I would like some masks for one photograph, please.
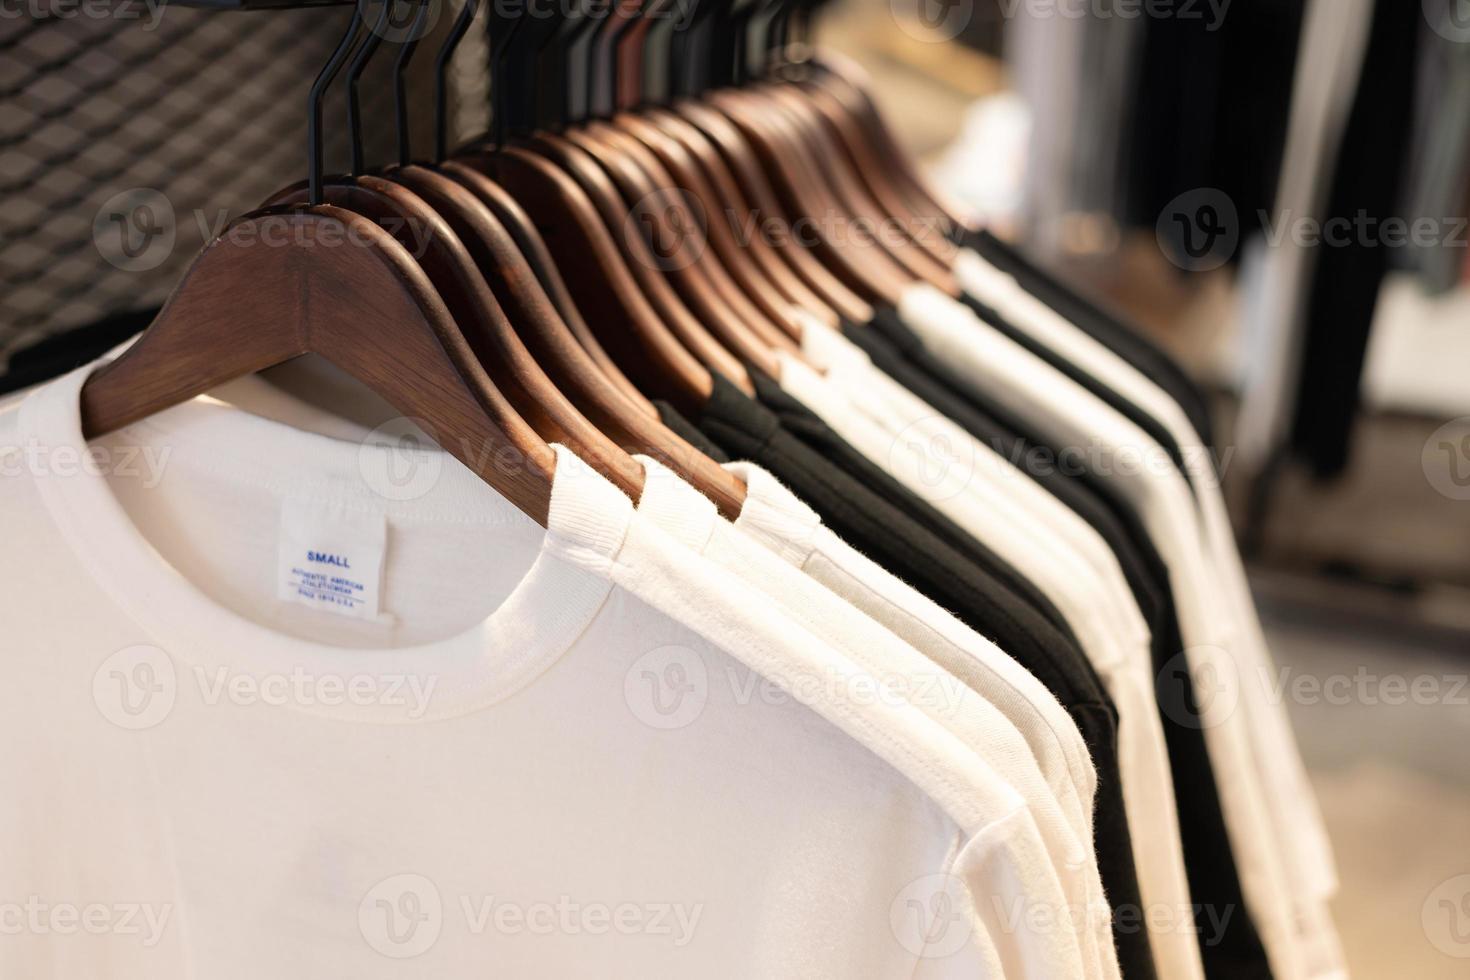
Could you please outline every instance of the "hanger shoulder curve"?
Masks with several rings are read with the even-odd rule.
[[[298,209],[267,209],[233,221],[195,260],[151,326],[133,347],[89,377],[80,394],[84,434],[89,438],[110,432],[233,380],[308,353],[317,354],[360,381],[401,412],[421,423],[431,437],[531,518],[546,525],[555,455],[488,379],[437,292],[407,250],[370,219],[330,204]],[[522,465],[503,466],[505,454],[516,456]]]

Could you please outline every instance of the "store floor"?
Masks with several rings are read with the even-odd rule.
[[[1461,637],[1414,637],[1381,622],[1366,625],[1347,610],[1289,605],[1262,595],[1262,610],[1292,719],[1335,847],[1342,888],[1333,910],[1355,980],[1461,980],[1470,975],[1470,720],[1470,653]]]

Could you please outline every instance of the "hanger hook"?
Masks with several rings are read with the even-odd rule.
[[[776,54],[776,64],[779,69],[789,68],[791,64],[791,48],[792,42],[790,32],[791,23],[799,5],[791,0],[778,0],[775,21],[772,33]]]
[[[488,15],[490,81],[488,97],[490,105],[490,142],[495,151],[499,151],[503,147],[507,113],[505,104],[507,65],[506,53],[524,23],[525,17],[511,17],[498,0],[492,0]]]
[[[621,54],[625,36],[638,27],[644,18],[658,18],[664,15],[669,0],[644,0],[620,23],[614,26],[610,39],[606,42],[609,50],[609,71],[605,77],[609,93],[607,118],[612,118],[619,110],[620,90],[624,87],[623,66]],[[637,80],[637,102],[642,100],[642,84],[641,78]],[[588,107],[592,106],[591,84],[593,80],[589,75]],[[642,54],[640,50],[638,60],[641,69]],[[646,45],[646,32],[644,37]]]
[[[411,162],[410,136],[407,112],[406,72],[424,33],[423,26],[431,4],[437,0],[419,0],[416,13],[409,29],[409,37],[401,46],[394,66],[394,91],[396,130],[400,166],[408,166]]]
[[[448,65],[455,50],[466,34],[477,12],[478,0],[467,0],[439,51],[435,66],[435,119],[436,151],[435,162],[442,162],[447,154],[447,89],[446,80]]]
[[[347,75],[348,119],[351,142],[351,174],[363,173],[365,167],[359,93],[359,82],[368,62],[378,50],[390,21],[393,6],[396,0],[379,0],[382,4],[381,11],[364,42],[359,48],[349,67]]]
[[[309,200],[312,205],[322,204],[323,152],[322,104],[326,91],[350,52],[361,25],[361,17],[359,7],[354,2],[353,11],[344,36],[313,83],[308,99],[308,172]]]
[[[784,38],[785,18],[795,5],[788,0],[759,0],[757,5],[761,8],[754,17],[756,43],[747,49],[747,67],[750,77],[772,73],[780,64],[784,49]]]

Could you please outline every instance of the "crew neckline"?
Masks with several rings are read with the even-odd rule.
[[[555,481],[549,530],[528,570],[487,617],[454,635],[423,643],[392,647],[344,647],[290,635],[248,618],[204,593],[158,553],[127,513],[99,469],[81,465],[63,476],[38,474],[34,481],[45,509],[90,577],[124,614],[181,666],[231,670],[252,676],[301,670],[324,677],[395,676],[435,680],[428,709],[410,717],[400,705],[289,703],[289,709],[354,721],[411,723],[457,716],[494,705],[527,685],[569,649],[601,609],[613,586],[609,578],[567,559],[578,545],[611,557],[621,544],[632,509],[610,506],[583,471]],[[196,454],[216,453],[223,464],[267,480],[277,495],[327,494],[352,496],[354,506],[370,506],[390,515],[427,519],[471,507],[487,523],[529,520],[454,458],[438,448],[424,450],[424,461],[439,467],[433,507],[382,500],[363,483],[363,468],[386,465],[390,446],[347,442],[297,429],[219,403],[195,399],[115,433],[141,447],[164,437]],[[20,403],[16,420],[20,445],[86,456],[79,401],[83,381],[101,364],[94,362],[35,390]],[[557,445],[559,465],[569,454]]]

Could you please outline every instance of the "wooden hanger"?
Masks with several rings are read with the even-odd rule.
[[[634,117],[630,126],[625,113],[613,121],[601,116],[567,117],[566,123],[580,123],[587,133],[622,153],[654,186],[676,189],[675,197],[697,222],[706,247],[693,263],[725,303],[765,344],[796,352],[795,337],[799,337],[800,328],[780,302],[770,283],[763,281],[755,267],[737,255],[728,256],[725,246],[732,242],[723,212],[710,210],[709,202],[670,168],[665,158],[649,145],[648,138],[669,150],[668,139]],[[617,61],[607,56],[597,65],[589,65],[585,73],[589,90],[585,104],[613,105],[617,82]],[[604,20],[597,30],[598,36],[624,31],[642,12],[642,0],[627,0],[616,8],[617,17]],[[575,77],[577,52],[566,51],[569,72]],[[597,43],[597,50],[611,50],[612,44]],[[721,244],[711,247],[711,235],[719,237]],[[727,265],[733,260],[738,268]]]
[[[708,19],[710,6],[696,0],[682,4],[681,21],[662,16],[655,28],[648,31],[643,53],[645,86],[643,110],[651,113],[653,106],[683,102],[691,113],[705,108],[687,96],[694,90],[694,73],[689,65],[690,39],[699,18]],[[760,210],[741,208],[734,213],[756,215],[763,245],[768,235],[776,243],[766,252],[799,273],[802,281],[833,305],[851,304],[845,313],[864,308],[863,301],[827,272],[816,258],[803,249],[784,247],[791,242],[793,230],[770,195],[760,200],[752,200]],[[743,193],[754,198],[769,189],[753,152],[732,126],[710,132],[720,154],[727,154],[746,186]],[[682,127],[685,134],[673,133],[697,152],[711,153],[710,146],[693,141],[693,137],[704,138],[697,128],[673,114],[658,109],[656,122],[670,132],[675,124]],[[706,166],[715,166],[716,157],[705,156]],[[717,113],[711,113],[711,121],[725,122]]]
[[[881,290],[885,299],[892,303],[914,274],[890,251],[873,216],[856,207],[838,161],[830,154],[810,146],[809,135],[793,121],[789,109],[750,89],[725,89],[705,94],[709,103],[727,115],[753,144],[788,209],[819,244],[820,253],[851,285],[864,284]],[[706,5],[728,9],[730,0],[702,0]]]
[[[719,154],[683,120],[669,114],[663,119],[646,116],[647,102],[644,97],[645,49],[651,37],[651,25],[665,17],[674,0],[631,0],[629,18],[608,33],[616,35],[616,52],[612,64],[617,71],[606,85],[617,107],[616,120],[655,151],[680,183],[703,201],[709,215],[729,216],[720,228],[710,228],[710,238],[741,287],[747,289],[758,303],[767,303],[766,312],[779,324],[786,308],[798,307],[834,327],[839,320],[835,310],[812,290],[768,246],[758,228],[751,228],[751,211],[720,185],[721,176],[730,190],[734,190],[734,180],[719,159]],[[736,242],[732,223],[738,222],[744,241]],[[649,122],[652,129],[639,129],[635,123]],[[589,98],[589,104],[598,104],[598,98]],[[601,83],[601,75],[591,81]]]
[[[826,73],[810,63],[809,29],[813,11],[822,0],[755,0],[765,18],[756,33],[765,39],[756,41],[756,62],[769,71],[775,50],[782,52],[777,66],[786,83],[807,96],[807,105],[825,119],[845,154],[852,171],[884,213],[895,219],[898,227],[911,230],[911,239],[948,270],[955,252],[949,218],[929,204],[913,205],[917,197],[905,183],[910,161],[892,161],[868,129],[866,121],[852,112],[821,82],[813,79]]]
[[[695,213],[696,203],[683,188],[676,186],[648,149],[625,133],[604,124],[592,123],[589,127],[567,130],[566,137],[597,159],[622,194],[624,205],[638,212],[633,227],[642,232],[657,256],[669,255],[663,269],[691,309],[719,340],[743,359],[769,374],[777,369],[772,347],[779,344],[795,350],[789,337],[760,313],[724,270],[708,242],[708,213]],[[687,237],[688,263],[667,246],[681,237]]]
[[[807,317],[836,327],[840,316],[827,300],[817,296],[770,247],[757,216],[745,204],[717,151],[689,124],[671,113],[653,110],[657,118],[651,118],[640,90],[634,90],[617,119],[618,124],[644,142],[691,192],[695,193],[711,213],[725,217],[712,228],[710,240],[742,284],[769,304],[769,315],[780,323],[784,319],[793,338],[799,341]],[[738,49],[741,35],[737,24],[725,49]],[[653,0],[648,8],[658,13],[669,0]],[[731,68],[736,56],[730,55]],[[723,50],[716,44],[714,52]]]
[[[434,440],[530,517],[546,526],[555,455],[490,381],[437,291],[407,251],[367,217],[329,205],[314,203],[304,208],[256,211],[232,223],[197,258],[143,336],[119,358],[92,374],[82,386],[83,434],[93,439],[224,384],[305,354],[317,354],[371,389],[397,410],[420,421]],[[355,9],[346,34],[313,86],[308,107],[308,192],[313,203],[321,200],[321,102],[324,91],[345,60],[362,23]]]
[[[703,363],[746,390],[754,390],[741,361],[729,352],[683,303],[659,268],[660,261],[652,254],[609,177],[586,153],[570,142],[535,128],[540,117],[550,110],[528,98],[501,98],[497,102],[496,117],[505,119],[503,132],[516,136],[519,148],[538,154],[573,178],[582,190],[582,196],[591,201],[608,234],[584,242],[611,243],[658,316],[669,327],[674,337]],[[491,36],[505,51],[501,76],[524,82],[537,76],[537,64],[558,27],[547,18],[525,18],[490,4]],[[558,186],[536,197],[537,207],[560,208],[571,204]],[[564,229],[582,236],[586,231],[578,222],[585,212],[556,214]],[[502,179],[502,183],[526,204],[529,212],[541,219],[532,203]],[[527,178],[526,171],[517,167],[515,179]],[[631,322],[643,328],[648,325],[635,316]],[[521,92],[534,91],[528,84]],[[553,253],[561,260],[554,244]]]
[[[611,385],[574,336],[541,285],[540,277],[521,254],[515,239],[499,220],[497,213],[525,219],[503,190],[481,174],[461,166],[451,172],[439,166],[402,163],[388,171],[389,178],[415,191],[452,229],[447,238],[464,242],[466,265],[483,273],[510,316],[501,340],[516,379],[561,410],[580,409],[570,423],[589,422],[598,438],[669,462],[676,472],[715,502],[725,516],[737,517],[744,495],[743,484],[666,428],[655,414],[643,414]],[[475,14],[475,4],[466,2],[437,59],[436,92],[444,92],[447,63]],[[436,147],[447,146],[447,115],[436,112]],[[588,433],[577,431],[593,453],[602,448]],[[630,457],[627,464],[642,471]],[[574,450],[579,443],[564,439]],[[492,211],[488,201],[501,205]],[[433,237],[444,237],[437,228]]]
[[[791,340],[799,340],[803,327],[792,311],[796,302],[768,276],[766,271],[739,242],[731,225],[743,217],[740,212],[728,211],[700,170],[693,157],[684,146],[647,119],[631,113],[623,113],[613,123],[652,153],[677,186],[697,202],[705,215],[705,237],[733,281],[734,288],[758,307],[769,322],[776,324]],[[812,303],[820,309],[823,304],[813,296]],[[832,324],[835,320],[817,315]]]
[[[784,57],[787,63],[799,62],[804,70],[796,81],[808,91],[826,89],[843,104],[845,114],[862,128],[882,165],[876,169],[907,202],[908,209],[921,216],[938,215],[943,221],[946,240],[955,234],[954,212],[944,205],[948,198],[934,193],[912,160],[898,145],[876,111],[876,107],[864,89],[865,74],[853,63],[844,59],[842,67],[838,68],[814,56],[810,38],[810,24],[816,9],[828,0],[759,0],[766,21],[764,51],[759,51],[757,59],[765,69],[776,61],[771,52],[779,50],[786,56],[794,48],[801,52],[797,58]]]
[[[882,118],[874,102],[865,89],[864,75],[858,66],[837,53],[809,47],[805,63],[817,70],[811,77],[814,84],[819,84],[841,101],[850,115],[861,123],[871,142],[878,150],[888,172],[896,177],[909,196],[910,205],[917,213],[942,215],[954,232],[969,228],[967,209],[953,201],[946,193],[931,182],[900,144]]]
[[[568,141],[541,132],[519,144],[521,148],[539,154],[572,177],[596,206],[599,215],[642,289],[681,342],[705,364],[751,392],[753,388],[741,359],[711,333],[701,320],[682,300],[663,271],[663,265],[684,263],[680,249],[696,247],[697,241],[688,235],[665,239],[662,254],[654,253],[640,225],[642,212],[632,212],[622,198],[608,173],[583,149]],[[664,202],[655,198],[648,206],[655,209]]]
[[[827,162],[833,196],[850,215],[877,230],[875,237],[879,246],[910,275],[952,295],[958,294],[958,286],[947,266],[916,243],[900,218],[883,209],[851,167],[849,158],[828,121],[815,110],[803,93],[774,81],[752,93],[769,98],[791,122],[796,137],[806,145],[812,158]]]
[[[491,177],[506,190],[532,215],[579,308],[600,311],[592,326],[606,349],[640,389],[672,402],[682,413],[697,414],[706,404],[714,388],[710,372],[660,317],[635,277],[594,204],[575,180],[543,157],[520,148],[507,147],[494,154],[460,154],[456,160]]]
[[[769,322],[779,327],[788,338],[799,339],[801,326],[792,314],[789,300],[737,243],[729,224],[730,215],[726,213],[690,156],[679,144],[646,120],[628,112],[619,112],[613,120],[614,127],[638,140],[667,172],[669,178],[695,202],[705,215],[705,237],[732,281],[731,286],[740,297],[755,305]],[[594,65],[589,77],[588,104],[611,104],[618,89],[618,75],[621,69],[616,58],[608,57]],[[612,50],[616,41],[603,42],[601,36],[627,30],[637,19],[642,7],[641,0],[620,4],[620,17],[615,23],[601,29],[596,50]]]
[[[530,217],[505,189],[461,161],[449,160],[439,166],[441,171],[459,181],[484,203],[513,237],[518,250],[526,257],[546,293],[577,343],[593,361],[601,375],[642,413],[650,417],[658,417],[656,408],[625,375],[589,327],[575,303],[560,270]]]
[[[602,312],[597,319],[600,338],[611,355],[648,391],[660,393],[686,412],[702,407],[712,391],[712,377],[658,316],[600,221],[596,208],[576,184],[533,161],[500,152],[512,114],[507,93],[525,65],[509,54],[523,47],[517,38],[523,18],[502,16],[499,7],[490,7],[492,130],[489,138],[459,152],[455,162],[494,178],[531,212],[558,266],[567,273],[577,304]],[[484,144],[492,144],[496,152],[487,155]]]
[[[559,317],[594,363],[600,376],[611,384],[642,414],[655,418],[658,412],[615,364],[586,325],[573,302],[560,273],[530,219],[504,190],[456,161],[437,163],[434,168],[466,185],[513,237],[516,252],[523,256],[553,304]],[[435,60],[435,159],[442,162],[448,143],[446,74],[453,53],[470,28],[477,11],[478,0],[467,0],[449,31]],[[395,106],[398,110],[399,165],[406,168],[412,161],[406,117],[405,73],[420,35],[421,19],[430,6],[426,3],[421,5],[409,40],[401,48],[395,68]],[[492,68],[498,64],[502,51],[491,45]]]
[[[599,430],[597,435],[632,450],[666,460],[686,479],[712,499],[726,516],[737,517],[745,491],[740,481],[688,446],[658,421],[656,412],[644,413],[610,383],[564,321],[497,214],[525,219],[506,193],[482,175],[462,166],[452,169],[401,162],[387,176],[420,195],[452,230],[430,228],[431,238],[464,242],[464,266],[484,272],[512,318],[500,340],[516,376],[560,407],[560,391],[546,391],[542,380],[549,375],[553,389],[559,387]],[[436,93],[444,92],[447,63],[475,15],[475,3],[466,2],[436,60]],[[447,146],[447,117],[440,97],[435,121],[436,147]],[[554,272],[554,263],[545,255],[544,276]],[[639,470],[641,492],[641,469],[629,456],[628,463]]]
[[[518,296],[516,331],[535,353],[526,355],[532,365],[545,365],[603,433],[630,450],[670,461],[681,475],[714,501],[726,517],[738,517],[745,490],[737,479],[678,439],[657,419],[640,413],[599,374],[596,366],[563,323],[528,266],[516,275],[507,275],[507,264],[499,264],[502,288]],[[486,185],[492,182],[477,173],[463,184],[421,167],[408,167],[393,172],[416,189],[447,219],[467,245],[475,262],[481,269],[504,262],[504,252],[515,249],[513,240],[469,187],[476,177]],[[536,319],[536,325],[521,316]]]
[[[705,216],[693,214],[687,196],[673,184],[647,149],[613,128],[594,121],[585,126],[571,126],[564,112],[568,100],[551,100],[542,106],[540,138],[551,143],[563,138],[586,152],[606,171],[622,195],[624,206],[633,212],[633,221],[624,223],[624,229],[644,234],[652,251],[661,260],[660,267],[687,306],[721,343],[745,360],[770,373],[779,368],[769,346],[790,340],[739,291],[705,242]],[[575,35],[574,28],[557,32],[543,50],[543,76],[577,74],[567,63],[569,52],[557,39]],[[580,15],[575,10],[562,12],[573,21]]]
[[[84,435],[90,440],[204,393],[222,384],[308,354],[317,354],[368,387],[402,414],[422,424],[432,439],[543,527],[549,508],[554,457],[549,447],[491,383],[435,289],[407,251],[370,220],[329,204],[296,210],[256,211],[230,224],[191,266],[154,322],[124,354],[89,377],[80,394]]]
[[[831,270],[852,288],[870,300],[895,306],[903,290],[911,283],[911,277],[875,244],[864,240],[853,217],[845,211],[818,176],[822,171],[787,121],[741,93],[726,91],[708,95],[709,111],[718,111],[750,142],[787,213],[798,219],[795,225]],[[831,228],[833,220],[843,223],[841,227]]]
[[[700,155],[716,178],[728,174],[734,179],[726,184],[726,197],[732,201],[742,197],[749,207],[739,207],[737,213],[755,214],[761,229],[762,246],[796,274],[802,283],[845,317],[863,322],[873,315],[869,300],[848,286],[816,258],[810,249],[792,244],[793,226],[764,173],[763,165],[741,133],[722,114],[695,100],[683,100],[673,111],[644,108],[649,117]],[[651,68],[644,73],[648,77],[667,77],[672,70],[659,71],[658,64],[671,60],[673,40],[671,21],[666,18],[649,32],[643,59]],[[646,104],[672,102],[673,91],[651,87],[647,93]],[[718,152],[719,168],[705,151],[710,145]]]
[[[646,106],[640,108],[639,118],[646,119],[687,152],[708,184],[721,210],[740,222],[742,250],[761,268],[787,301],[835,327],[841,317],[863,321],[871,316],[871,307],[814,259],[802,264],[797,261],[797,249],[783,254],[773,243],[767,224],[780,221],[769,209],[760,210],[749,200],[726,159],[707,136],[684,118],[662,107]],[[751,154],[746,184],[755,187],[763,180]]]
[[[882,207],[869,192],[867,183],[851,168],[849,158],[828,121],[814,107],[804,92],[785,83],[784,76],[798,69],[787,54],[788,23],[796,5],[790,0],[745,0],[738,13],[732,13],[734,0],[720,4],[727,15],[738,23],[738,36],[752,39],[751,57],[726,58],[722,66],[724,74],[715,81],[729,85],[745,81],[743,92],[753,99],[770,101],[769,114],[783,116],[790,124],[793,138],[805,142],[811,157],[825,164],[825,184],[844,211],[871,232],[873,244],[912,276],[952,293],[958,291],[947,265],[914,242],[903,219]],[[761,82],[752,86],[746,70],[759,71]],[[881,173],[869,175],[869,179],[882,181]],[[758,63],[758,69],[751,69],[751,62]]]
[[[467,247],[482,244],[476,237],[495,233],[475,223],[471,208],[484,208],[457,184],[422,168],[399,168],[388,178],[369,176],[330,179],[323,190],[327,200],[376,221],[411,251],[438,290],[488,374],[517,410],[547,441],[563,443],[636,501],[643,486],[642,466],[591,422],[557,385],[568,380],[565,371],[555,382],[530,354],[482,275],[487,270],[498,279],[520,276],[525,263],[501,229],[501,247],[488,254],[472,255]],[[375,55],[387,27],[389,4],[384,4],[379,20],[358,51],[346,76],[354,170],[364,167],[360,118],[352,111],[357,103],[357,84],[368,61]],[[499,297],[521,324],[535,323],[544,312],[519,295]],[[272,203],[300,203],[307,189],[299,186],[278,196]],[[586,377],[570,379],[586,384]]]
[[[848,318],[861,321],[872,317],[872,304],[893,303],[897,289],[863,274],[848,256],[834,254],[838,251],[813,233],[809,221],[795,222],[783,196],[777,192],[773,176],[767,172],[767,159],[758,153],[746,134],[725,114],[702,102],[689,99],[670,108],[679,118],[688,123],[715,146],[739,184],[741,191],[764,223],[773,248],[809,286],[827,299]]]
[[[514,262],[514,241],[470,188],[473,179],[462,184],[418,165],[392,170],[392,174],[417,191],[442,215],[466,245],[476,267],[496,270],[495,278],[514,304],[516,346],[525,354],[515,362],[522,371],[539,373],[541,365],[554,374],[564,389],[610,439],[631,450],[667,460],[676,471],[714,501],[724,515],[733,519],[740,511],[745,491],[739,480],[691,448],[656,420],[640,413],[599,375],[595,364],[575,340],[526,264]],[[483,185],[492,183],[481,175],[475,175]]]
[[[892,303],[911,279],[873,242],[863,240],[819,177],[820,169],[798,144],[788,120],[771,114],[768,108],[744,93],[728,90],[707,93],[698,101],[700,75],[695,66],[704,60],[698,49],[695,30],[701,18],[710,19],[709,12],[723,5],[723,0],[698,0],[684,30],[675,30],[670,55],[675,63],[669,74],[681,83],[675,91],[680,112],[704,129],[709,116],[692,116],[687,109],[696,106],[705,113],[712,111],[730,121],[755,150],[761,167],[773,180],[785,214],[800,220],[786,223],[840,279],[867,298]],[[834,219],[843,225],[833,229]]]
[[[914,210],[896,172],[890,168],[870,140],[860,121],[848,112],[845,106],[825,87],[807,82],[810,72],[804,72],[798,85],[814,109],[822,115],[836,136],[851,168],[883,211],[892,216],[900,226],[909,230],[911,239],[947,268],[952,264],[956,250],[948,235],[950,231],[948,219],[937,211],[921,212]]]

